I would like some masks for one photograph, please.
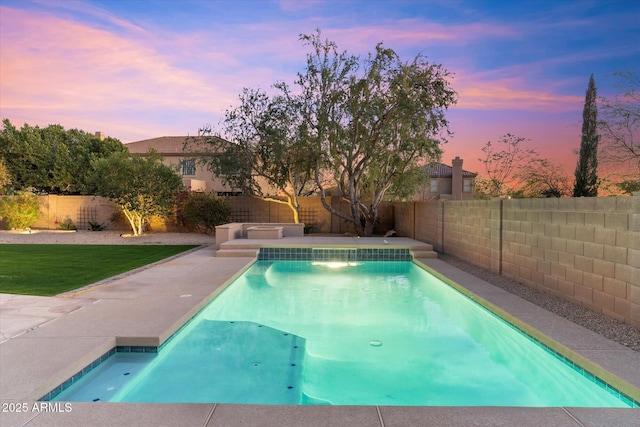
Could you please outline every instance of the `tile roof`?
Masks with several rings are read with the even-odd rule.
[[[436,163],[428,166],[429,178],[445,177],[452,177],[452,166],[447,165],[442,163]],[[462,169],[462,177],[476,177],[478,174]]]
[[[188,137],[189,136],[165,136],[133,142],[125,144],[131,154],[144,154],[148,152],[150,148],[154,148],[158,152],[163,155],[183,155],[186,153],[192,153],[202,151],[202,149],[196,149],[196,147],[192,145],[188,145],[186,151],[184,148],[184,144]]]

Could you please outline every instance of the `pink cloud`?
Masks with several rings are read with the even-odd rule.
[[[209,80],[210,76],[173,65],[169,57],[142,40],[131,37],[127,38],[79,23],[44,14],[27,13],[3,7],[0,14],[2,18],[2,41],[0,75],[0,89],[2,93],[2,114],[23,110],[67,110],[69,114],[90,110],[142,110],[150,108],[197,109],[204,111],[219,111],[236,93],[215,88]]]
[[[485,174],[484,166],[478,159],[483,157],[482,148],[488,141],[497,142],[501,136],[509,133],[526,139],[525,146],[536,150],[542,158],[552,160],[561,165],[567,173],[572,173],[577,159],[574,150],[580,146],[580,136],[581,112],[557,114],[553,113],[549,114],[519,110],[483,110],[473,114],[469,114],[454,107],[447,116],[450,122],[450,130],[454,132],[453,137],[449,138],[449,142],[442,147],[444,151],[443,160],[450,164],[452,157],[459,156],[464,159],[464,169]]]
[[[459,94],[458,107],[475,110],[523,110],[549,112],[575,111],[584,101],[584,96],[562,95],[549,90],[527,88],[523,79],[513,78],[484,79],[478,76],[457,73],[452,86]]]

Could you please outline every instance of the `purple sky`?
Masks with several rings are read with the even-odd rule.
[[[458,155],[465,159],[464,168],[482,173],[480,148],[508,132],[529,139],[529,146],[573,169],[577,158],[573,151],[579,147],[583,103],[589,77],[593,72],[600,97],[615,94],[613,72],[632,71],[640,74],[640,1],[630,0],[617,1],[589,0],[482,1],[478,0],[393,1],[373,0],[358,1],[284,0],[279,1],[207,0],[197,1],[95,0],[0,0],[0,115],[18,126],[58,124],[91,132],[101,131],[126,143],[161,136],[194,134],[205,124],[217,125],[225,110],[235,105],[243,87],[268,89],[277,80],[292,84],[298,71],[303,71],[307,50],[297,38],[320,27],[323,37],[336,41],[340,49],[365,56],[381,41],[408,61],[421,54],[455,74],[451,85],[459,94],[458,104],[447,113],[454,136],[444,148],[444,162]]]

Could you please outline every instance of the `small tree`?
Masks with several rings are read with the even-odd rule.
[[[522,145],[527,139],[507,133],[499,139],[495,145],[490,141],[486,143],[482,150],[485,154],[484,158],[477,159],[485,166],[487,178],[485,179],[476,180],[476,187],[478,191],[484,191],[487,198],[496,197],[513,196],[526,183],[527,179],[526,174],[522,171],[527,165],[539,160],[538,153],[533,149],[526,148]]]
[[[161,164],[161,156],[151,150],[146,157],[132,157],[127,153],[117,152],[106,158],[94,160],[92,164],[95,171],[91,181],[96,188],[96,195],[109,198],[119,206],[129,222],[135,236],[143,234],[145,224],[151,216],[157,216],[166,217],[172,214],[178,192],[182,189],[182,180],[170,167]]]
[[[6,196],[0,199],[0,218],[5,220],[9,229],[23,229],[28,228],[36,222],[40,215],[40,204],[37,196],[29,192],[21,192],[14,196]]]
[[[612,180],[623,193],[631,193],[635,191],[640,191],[640,76],[631,72],[619,72],[614,74],[617,79],[617,85],[621,92],[612,97],[600,99],[599,116],[601,120],[598,124],[601,135],[600,148],[600,160],[616,172]]]
[[[205,150],[197,155],[199,163],[206,165],[211,172],[233,188],[270,202],[285,204],[291,209],[294,222],[299,224],[300,212],[299,197],[313,192],[315,157],[308,143],[299,133],[299,119],[295,102],[284,83],[278,83],[273,86],[279,91],[278,95],[271,97],[262,91],[245,88],[239,97],[240,105],[233,109],[226,111],[223,125],[224,138],[220,137],[208,126],[200,130],[198,137],[189,138],[185,144],[185,148],[194,146]]]
[[[216,226],[229,222],[231,215],[232,207],[226,200],[211,193],[193,192],[183,192],[178,199],[177,220],[190,231],[196,231],[210,234],[214,232]]]
[[[573,197],[596,197],[598,193],[598,187],[599,183],[597,173],[597,168],[598,164],[597,160],[599,136],[597,130],[598,124],[598,120],[596,100],[597,94],[594,79],[592,74],[589,80],[588,88],[586,92],[583,114],[582,134],[580,148],[579,157],[575,172],[575,181],[573,193]]]
[[[547,159],[537,159],[523,166],[519,174],[526,181],[521,193],[523,197],[568,197],[571,193],[571,186],[569,177],[558,163]]]

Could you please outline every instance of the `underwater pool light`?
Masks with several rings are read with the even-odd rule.
[[[314,261],[311,265],[317,266],[326,267],[330,269],[338,269],[348,267],[352,267],[357,266],[360,264],[356,262],[352,262],[330,261]]]

